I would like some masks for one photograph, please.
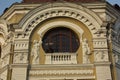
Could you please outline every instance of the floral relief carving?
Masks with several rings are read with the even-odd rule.
[[[14,56],[14,63],[26,63],[27,61],[27,54],[25,53],[15,53]]]
[[[108,55],[107,51],[98,50],[100,51],[96,51],[95,54],[95,62],[103,62],[108,61]]]
[[[30,74],[30,75],[34,75],[32,76],[39,75],[67,75],[65,74],[71,75],[69,74],[73,75],[77,75],[75,74],[80,75],[87,75],[85,74],[90,75],[94,74],[93,73],[93,70],[36,70],[32,71],[31,69]]]

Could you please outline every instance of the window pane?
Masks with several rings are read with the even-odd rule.
[[[42,46],[43,44],[43,49],[44,49],[46,53],[50,53],[61,52],[76,52],[79,46],[79,40],[75,33],[71,30],[67,28],[61,27],[57,28],[54,28],[50,30],[44,35],[43,39],[43,43]]]

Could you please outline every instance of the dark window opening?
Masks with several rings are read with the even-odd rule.
[[[48,31],[44,36],[42,42],[43,40],[43,45],[42,43],[43,49],[44,49],[46,53],[50,53],[65,52],[72,52],[70,53],[75,52],[76,52],[79,47],[79,40],[76,34],[71,30],[67,28],[61,27],[57,27],[59,28],[54,28]]]

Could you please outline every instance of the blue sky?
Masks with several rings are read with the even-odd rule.
[[[14,3],[17,2],[21,2],[23,0],[0,0],[0,15],[3,13],[4,9],[8,7]],[[120,6],[120,0],[106,0],[112,4],[119,4]]]

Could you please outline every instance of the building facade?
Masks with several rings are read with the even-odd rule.
[[[120,12],[116,9],[110,4],[104,0],[59,0],[24,0],[20,3],[15,3],[10,6],[0,17],[0,79],[3,80],[120,80],[119,73],[120,75],[120,39],[119,41],[120,35]]]

